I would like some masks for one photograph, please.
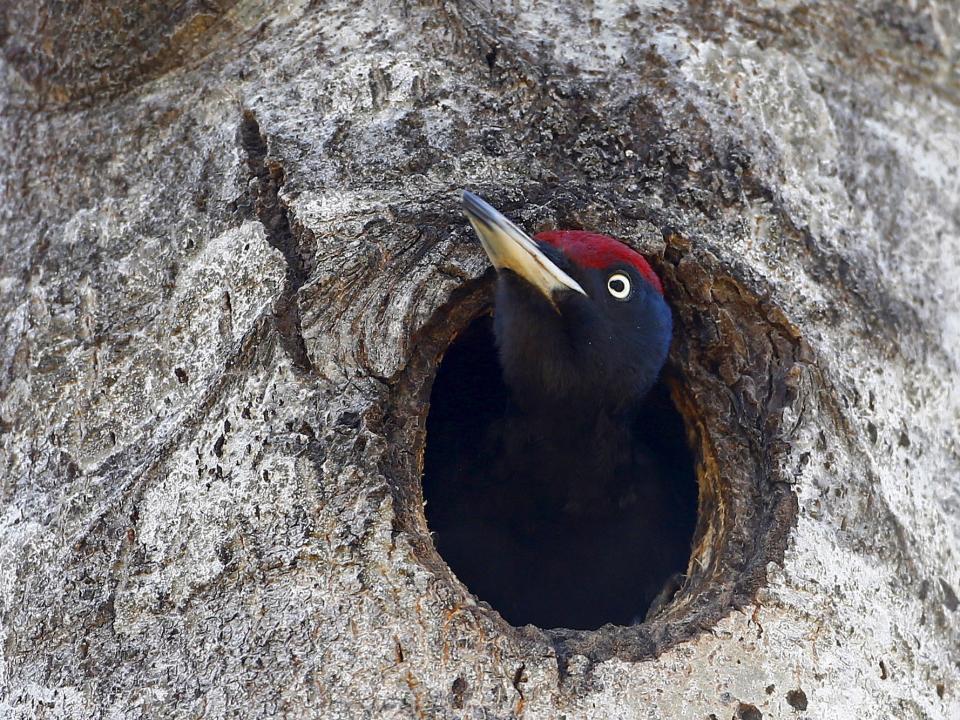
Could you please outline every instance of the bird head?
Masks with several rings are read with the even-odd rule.
[[[662,283],[643,256],[612,237],[580,230],[543,232],[531,238],[477,195],[463,191],[464,210],[498,274],[495,298],[495,333],[505,379],[519,403],[548,409],[587,408],[627,411],[652,387],[666,359],[672,330],[671,312],[663,297]]]

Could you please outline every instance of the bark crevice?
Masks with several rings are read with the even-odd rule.
[[[268,141],[253,110],[244,110],[239,130],[240,145],[245,153],[249,176],[247,211],[264,225],[267,241],[283,255],[286,267],[286,281],[284,289],[273,310],[273,318],[281,345],[295,366],[306,371],[314,370],[303,337],[298,297],[300,290],[309,277],[313,263],[311,249],[316,244],[309,230],[291,220],[291,212],[281,193],[285,180],[285,171],[280,163],[269,157]]]

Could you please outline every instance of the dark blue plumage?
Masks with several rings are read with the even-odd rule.
[[[544,255],[579,283],[587,295],[568,290],[553,294],[553,302],[511,270],[500,271],[495,294],[495,331],[505,378],[518,400],[532,407],[562,411],[575,405],[578,411],[588,415],[600,412],[623,414],[638,402],[654,384],[667,357],[672,329],[671,312],[662,295],[630,265],[624,261],[603,269],[578,267],[558,248],[541,243]],[[624,273],[630,280],[629,296],[619,300],[606,289],[610,276]]]
[[[493,327],[502,379],[490,371],[489,326],[478,322],[447,355],[435,382],[428,419],[424,487],[429,522],[441,554],[469,588],[515,623],[586,628],[609,622],[628,623],[642,613],[671,577],[685,570],[696,511],[696,485],[682,422],[658,379],[669,349],[673,321],[658,280],[641,256],[611,238],[579,232],[546,234],[531,240],[481,200],[464,194],[468,214],[498,270]]]

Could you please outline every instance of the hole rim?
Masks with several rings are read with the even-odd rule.
[[[665,255],[650,261],[661,278],[674,316],[674,336],[664,375],[697,457],[698,507],[687,577],[675,595],[651,618],[633,626],[607,624],[592,631],[511,625],[464,584],[449,567],[432,542],[424,508],[422,477],[430,394],[443,355],[459,334],[479,317],[493,311],[494,270],[458,286],[414,336],[410,359],[392,390],[389,410],[391,447],[413,440],[412,452],[392,455],[384,471],[394,493],[395,531],[407,533],[417,559],[446,584],[449,598],[461,608],[470,608],[519,641],[530,641],[530,633],[555,649],[562,674],[570,657],[581,654],[594,663],[614,657],[629,661],[648,660],[709,630],[732,612],[754,601],[766,582],[769,563],[782,564],[789,536],[798,517],[798,501],[789,478],[782,477],[778,460],[788,451],[781,439],[788,434],[778,413],[800,393],[797,377],[811,354],[797,329],[708,252],[696,252],[684,238],[668,232]],[[721,366],[724,354],[738,342],[736,326],[721,331],[697,320],[705,315],[715,323],[729,322],[734,308],[741,314],[739,325],[755,334],[746,346],[740,378],[748,381],[730,384],[731,370]],[[762,407],[749,397],[757,391],[757,379],[765,380],[769,401]],[[747,406],[753,406],[754,416],[746,432],[739,426]],[[773,338],[766,347],[756,347],[758,339]]]

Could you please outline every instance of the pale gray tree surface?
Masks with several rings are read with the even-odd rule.
[[[960,18],[953,2],[500,3],[210,2],[43,2],[6,4],[3,12],[0,309],[0,716],[15,718],[509,718],[958,718],[960,712]],[[613,234],[648,254],[663,278],[678,326],[669,372],[700,454],[701,513],[687,582],[663,612],[642,625],[587,632],[511,627],[458,581],[432,547],[419,489],[424,417],[437,358],[456,331],[489,305],[491,271],[458,208],[463,186],[480,192],[527,228],[582,227]]]

